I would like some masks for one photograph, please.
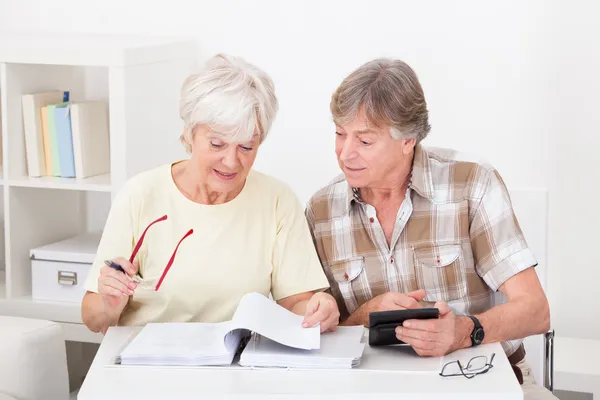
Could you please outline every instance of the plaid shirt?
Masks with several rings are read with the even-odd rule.
[[[337,300],[343,320],[365,302],[388,291],[407,292],[423,288],[426,292],[425,303],[445,300],[457,315],[475,315],[483,312],[495,305],[495,292],[508,278],[538,263],[528,247],[513,211],[508,192],[498,172],[489,165],[472,161],[459,161],[459,154],[449,149],[426,149],[418,144],[415,149],[411,178],[405,198],[398,212],[389,247],[374,207],[362,201],[358,191],[349,186],[343,174],[312,196],[306,210],[306,214],[318,254],[331,287],[330,291]],[[506,355],[511,355],[522,341],[502,342]]]

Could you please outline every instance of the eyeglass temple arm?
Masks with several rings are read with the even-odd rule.
[[[163,215],[163,216],[150,223],[145,229],[140,237],[137,242],[135,247],[130,256],[129,261],[132,264],[142,244],[146,234],[149,228],[154,224],[158,222],[163,221],[167,219],[167,215]]]

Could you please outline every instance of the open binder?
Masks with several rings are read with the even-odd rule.
[[[321,368],[350,368],[358,365],[364,348],[363,338],[364,326],[340,327],[334,332],[321,334],[319,326],[304,329],[301,325],[303,317],[295,314],[280,306],[275,302],[258,293],[250,293],[243,296],[233,317],[230,321],[215,323],[150,323],[143,327],[138,334],[123,350],[117,358],[117,363],[123,365],[188,366],[223,366],[232,364],[236,354],[240,354],[239,364],[244,366],[259,367]]]

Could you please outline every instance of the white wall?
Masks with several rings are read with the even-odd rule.
[[[338,172],[333,151],[333,131],[328,111],[329,96],[343,77],[360,64],[378,55],[402,58],[415,68],[426,91],[433,129],[425,144],[453,147],[482,155],[495,164],[511,188],[542,187],[550,188],[549,291],[554,326],[559,334],[600,338],[600,315],[596,293],[600,275],[596,252],[600,214],[579,198],[594,203],[600,192],[595,184],[599,174],[594,162],[599,142],[600,113],[594,112],[600,81],[600,52],[594,38],[600,37],[600,25],[594,23],[600,8],[595,2],[521,1],[357,1],[191,1],[173,0],[151,4],[147,1],[28,1],[0,0],[0,30],[50,32],[54,31],[172,35],[194,35],[199,42],[199,60],[220,51],[242,56],[267,70],[275,80],[282,108],[271,135],[260,152],[256,167],[288,181],[303,201]],[[178,132],[165,132],[177,140]]]

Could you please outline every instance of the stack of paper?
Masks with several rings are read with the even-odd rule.
[[[230,365],[243,337],[246,332],[242,330],[236,330],[230,331],[228,322],[215,324],[203,323],[154,323],[146,325],[141,331],[122,352],[116,362],[125,365],[161,365],[168,366],[179,365],[183,366],[204,365]]]
[[[293,368],[324,369],[337,368],[341,369],[355,367],[359,365],[363,352],[365,344],[362,340],[364,331],[364,326],[339,326],[335,332],[321,334],[321,344],[320,349],[306,350],[288,347],[260,335],[254,335],[241,354],[239,364],[243,366],[264,367],[284,367]]]
[[[264,367],[313,368],[350,368],[357,366],[362,356],[365,344],[362,339],[364,331],[364,326],[338,327],[336,332],[320,334],[320,326],[306,328],[302,327],[303,317],[295,314],[280,306],[275,302],[258,293],[251,293],[242,297],[231,321],[216,323],[151,323],[146,325],[121,353],[116,362],[125,365],[160,365],[164,366],[231,365],[238,350],[243,350],[241,354],[239,364],[243,366]]]
[[[250,293],[243,296],[231,321],[216,323],[148,323],[122,352],[116,361],[122,365],[229,365],[240,346],[251,332],[255,332],[284,346],[305,350],[320,349],[320,327],[302,328],[303,317],[295,314],[280,306],[272,300],[258,293]]]

